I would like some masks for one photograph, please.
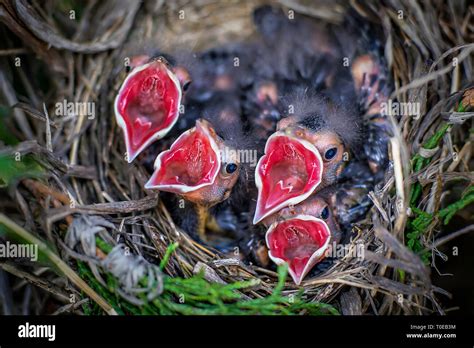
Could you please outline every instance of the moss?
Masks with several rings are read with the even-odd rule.
[[[261,280],[239,281],[228,284],[211,283],[205,280],[202,273],[186,278],[164,276],[163,284],[164,290],[162,294],[151,301],[146,300],[146,293],[139,294],[139,298],[144,302],[144,306],[137,306],[130,303],[115,292],[118,286],[114,277],[106,272],[105,276],[108,286],[104,287],[98,282],[84,263],[78,261],[79,273],[83,278],[121,314],[140,314],[147,315],[151,314],[170,315],[247,315],[251,314],[268,315],[276,315],[280,314],[291,315],[301,314],[320,315],[335,315],[339,314],[336,308],[328,304],[315,302],[308,302],[303,299],[301,292],[291,297],[284,296],[282,292],[287,276],[287,267],[283,265],[278,268],[278,283],[272,294],[264,298],[252,299],[245,299],[239,291],[257,286]],[[178,245],[173,243],[167,250],[160,266],[165,268],[167,261]],[[113,248],[97,237],[97,246],[107,254]],[[146,277],[139,283],[144,287],[148,282]]]
[[[448,124],[444,124],[434,135],[429,138],[423,146],[424,149],[430,150],[436,148],[444,135],[448,130],[450,126]],[[415,174],[420,171],[424,168],[431,162],[431,158],[423,158],[420,154],[416,154],[412,159],[412,169]],[[421,195],[422,191],[422,187],[420,183],[416,182],[413,186],[411,191],[410,202],[411,205],[416,205]]]
[[[470,185],[464,193],[460,200],[453,203],[449,205],[445,208],[439,211],[438,216],[442,219],[444,224],[447,225],[455,214],[459,211],[463,209],[474,202],[474,185]]]

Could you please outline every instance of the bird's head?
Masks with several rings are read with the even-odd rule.
[[[258,191],[257,206],[253,223],[257,223],[266,217],[285,207],[298,204],[314,193],[335,183],[348,159],[350,146],[355,143],[359,136],[358,126],[357,122],[352,123],[354,116],[347,113],[322,99],[299,94],[288,103],[288,109],[292,111],[277,124],[277,131],[266,141],[265,154],[258,163],[255,174]]]
[[[219,137],[210,123],[205,120],[201,119],[196,122],[196,126],[185,132],[171,145],[170,149],[159,154],[155,162],[155,170],[150,179],[144,187],[148,189],[155,189],[175,193],[190,201],[200,205],[210,207],[228,198],[239,176],[240,164],[237,157],[229,158],[222,155],[227,150],[223,139]]]
[[[318,130],[313,130],[301,123],[293,122],[297,120],[289,118],[283,120],[278,124],[277,129],[289,136],[305,140],[312,144],[318,151],[321,157],[323,166],[322,181],[319,187],[319,189],[329,186],[335,183],[337,179],[340,175],[344,166],[348,159],[348,150],[341,138],[337,133],[330,129],[325,127]]]
[[[191,79],[184,68],[172,68],[165,59],[161,57],[150,59],[146,56],[136,56],[131,61],[131,69],[124,81],[116,97],[114,106],[117,123],[124,130],[128,161],[132,162],[145,148],[155,141],[164,137],[171,129],[179,118],[179,110],[182,99],[182,92]]]
[[[287,263],[289,267],[289,272],[296,284],[299,285],[308,272],[329,253],[332,247],[331,242],[339,242],[341,234],[339,227],[332,213],[332,209],[323,197],[316,195],[295,206],[283,209],[271,217],[267,218],[264,222],[270,226],[266,233],[266,241],[269,252],[270,259],[277,264]]]
[[[257,164],[255,172],[255,180],[258,191],[257,204],[253,222],[256,224],[272,214],[287,206],[298,204],[310,196],[321,183],[323,171],[323,163],[319,152],[311,143],[304,139],[292,136],[280,131],[270,136],[266,143],[265,149],[265,153],[260,159]]]

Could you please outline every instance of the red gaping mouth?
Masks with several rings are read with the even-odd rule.
[[[139,153],[154,141],[165,136],[174,125],[178,119],[182,93],[179,81],[173,73],[167,68],[166,63],[156,60],[133,69],[124,82],[115,100],[115,114],[118,124],[124,131],[128,157],[130,163]]]
[[[326,223],[322,220],[309,215],[300,215],[300,216],[279,222],[275,222],[268,230],[266,234],[266,242],[269,249],[269,257],[277,264],[287,263],[289,267],[289,272],[296,284],[299,285],[308,272],[321,260],[325,257],[325,254],[329,247],[330,237],[330,230]]]
[[[253,222],[255,224],[284,207],[298,204],[310,196],[321,182],[323,163],[320,155],[318,151],[313,145],[306,141],[288,136],[281,132],[275,132],[267,141],[265,149],[265,155],[261,157],[257,165],[256,170],[255,178],[258,191],[257,206]]]
[[[159,154],[155,162],[155,170],[150,179],[144,186],[148,189],[156,189],[181,194],[193,191],[205,186],[211,185],[215,180],[219,172],[221,164],[220,152],[217,144],[213,137],[213,131],[206,121],[198,120],[195,127],[185,132],[171,145],[170,149]]]

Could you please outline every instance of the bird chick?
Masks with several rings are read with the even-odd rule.
[[[364,146],[364,152],[367,157],[370,168],[374,174],[378,174],[385,170],[389,162],[388,147],[389,138],[393,135],[392,126],[387,115],[387,110],[384,110],[384,105],[388,105],[389,88],[389,84],[387,80],[388,74],[381,59],[377,58],[376,54],[363,54],[355,59],[351,69],[355,87],[359,102],[359,107],[363,116],[367,123],[367,140]]]
[[[257,48],[253,50],[255,56],[254,63],[253,85],[245,94],[244,112],[247,116],[251,126],[263,139],[267,139],[276,129],[277,124],[283,116],[282,104],[279,99],[281,95],[287,95],[297,90],[307,90],[311,93],[322,92],[331,88],[336,88],[341,95],[347,95],[340,90],[341,84],[337,81],[344,80],[347,85],[352,84],[351,76],[346,67],[342,67],[342,55],[330,27],[323,25],[313,18],[297,13],[290,15],[279,8],[267,4],[256,9],[253,14],[253,19],[259,34],[253,45]]]
[[[383,106],[388,104],[391,91],[393,87],[384,53],[386,38],[380,27],[373,25],[355,11],[349,11],[342,25],[336,28],[336,37],[339,41],[339,45],[350,63],[350,71],[357,100],[357,107],[366,127],[366,138],[362,151],[367,158],[372,173],[381,178],[389,163],[389,154],[388,147],[389,139],[393,134],[392,125]]]
[[[198,103],[205,103],[214,98],[216,94],[225,93],[237,94],[243,86],[250,85],[252,77],[251,65],[253,61],[252,47],[245,44],[235,43],[210,49],[196,54],[196,63],[190,68],[190,73],[194,81],[189,90],[188,97],[191,100]]]
[[[116,97],[114,105],[115,115],[118,124],[124,131],[128,163],[132,162],[144,149],[157,140],[166,136],[176,123],[180,115],[179,110],[182,100],[183,91],[189,84],[189,77],[184,68],[170,65],[164,57],[150,58],[145,54],[132,58],[129,73],[123,83]]]
[[[206,242],[206,224],[209,219],[209,208],[227,199],[238,179],[240,170],[240,164],[237,157],[229,162],[222,158],[226,145],[223,139],[218,135],[213,127],[208,121],[202,119],[197,121],[195,127],[185,132],[171,145],[170,149],[159,154],[155,162],[155,170],[148,182],[145,184],[145,188],[169,192],[177,194],[189,202],[194,203],[193,207],[197,216],[197,220],[195,228],[200,239]]]
[[[331,206],[327,203],[324,193],[323,195],[314,195],[303,202],[293,207],[289,207],[281,210],[276,214],[264,220],[264,224],[269,226],[265,236],[266,243],[269,250],[268,254],[270,259],[277,264],[287,263],[289,267],[289,273],[292,277],[295,283],[299,285],[303,279],[313,267],[326,257],[331,250],[334,243],[338,243],[341,238],[341,231],[333,215]]]
[[[243,116],[246,120],[255,137],[260,139],[261,146],[263,146],[267,138],[276,131],[276,127],[282,116],[281,103],[279,93],[279,88],[276,81],[265,79],[260,80],[256,79],[250,88],[242,93],[242,102]]]
[[[282,92],[286,93],[302,83],[314,91],[326,88],[333,83],[335,69],[339,62],[340,52],[330,28],[313,18],[297,13],[286,13],[280,8],[268,5],[264,5],[254,10],[253,19],[261,39],[259,47],[260,60],[257,71],[271,79],[281,81],[280,85]]]
[[[317,95],[311,95],[303,91],[287,99],[287,116],[280,121],[275,132],[267,141],[265,149],[265,155],[260,158],[255,174],[258,191],[257,204],[254,219],[254,224],[259,222],[268,216],[285,207],[298,204],[314,193],[326,187],[335,183],[349,157],[349,150],[357,151],[362,135],[363,129],[358,115],[352,111],[349,105],[336,104]]]
[[[198,230],[196,237],[222,250],[241,237],[237,236],[243,213],[249,210],[251,191],[253,186],[252,173],[257,161],[257,141],[249,134],[244,132],[241,119],[239,98],[231,93],[221,92],[216,94],[205,105],[191,101],[186,102],[186,112],[182,118],[188,122],[198,115],[202,118],[196,120],[196,127],[183,134],[196,133],[201,133],[205,135],[202,141],[180,141],[181,136],[188,140],[187,135],[181,135],[166,153],[171,157],[170,161],[162,165],[165,169],[160,170],[176,180],[185,180],[186,192],[182,193],[183,187],[162,187],[166,181],[161,177],[161,190],[175,193],[190,203],[181,209],[174,209],[175,213],[173,217],[183,229],[194,236]],[[188,189],[193,186],[204,176],[202,167],[212,169],[219,173],[214,181],[212,177],[207,181],[207,186],[197,189]],[[180,160],[174,153],[179,153],[187,156],[184,160]],[[160,171],[156,169],[159,162],[157,158],[155,162],[155,175]],[[214,140],[206,143],[206,139]]]
[[[339,183],[335,185],[331,193],[328,198],[333,208],[333,213],[341,227],[346,231],[351,230],[353,223],[358,221],[365,216],[368,210],[373,204],[368,195],[370,191],[374,190],[376,179],[368,167],[368,163],[364,160],[353,161],[345,167],[339,179]]]

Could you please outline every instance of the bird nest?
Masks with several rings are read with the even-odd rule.
[[[109,313],[227,313],[234,314],[257,313],[293,313],[338,312],[346,314],[426,314],[444,311],[439,298],[448,294],[430,282],[430,269],[445,238],[439,238],[446,220],[472,200],[472,172],[468,171],[471,157],[469,125],[474,96],[468,90],[473,74],[474,31],[472,24],[473,8],[468,9],[464,2],[424,2],[389,0],[383,2],[307,1],[281,0],[277,6],[313,17],[332,25],[340,23],[349,11],[353,11],[384,32],[385,58],[394,83],[393,100],[416,103],[421,107],[421,117],[403,116],[390,118],[395,126],[389,149],[391,165],[383,180],[369,196],[373,204],[364,219],[355,224],[344,255],[298,286],[284,277],[285,269],[267,269],[231,258],[195,241],[176,226],[158,193],[143,189],[150,175],[139,162],[127,164],[122,134],[113,116],[113,104],[126,58],[154,45],[164,52],[177,47],[202,50],[227,42],[244,41],[255,33],[250,13],[261,2],[174,1],[127,2],[113,1],[88,2],[76,15],[80,18],[71,24],[65,20],[73,12],[53,1],[27,3],[21,0],[1,5],[0,19],[17,38],[8,43],[22,43],[18,56],[29,67],[23,72],[14,71],[14,59],[9,60],[9,71],[20,80],[5,84],[15,103],[12,125],[21,142],[1,148],[0,154],[31,156],[35,162],[34,173],[18,179],[8,190],[14,204],[1,207],[10,216],[3,223],[11,231],[39,244],[47,260],[59,267],[61,278],[48,271],[42,276],[44,282],[54,284],[52,296],[59,301],[71,291],[86,299],[60,310],[93,312],[99,307]],[[96,117],[88,117],[80,110],[78,117],[53,116],[56,103],[62,100],[93,104]],[[34,265],[2,264],[15,275],[27,272],[38,278]],[[16,97],[19,84],[27,100]],[[354,250],[364,247],[364,258],[359,258]]]

